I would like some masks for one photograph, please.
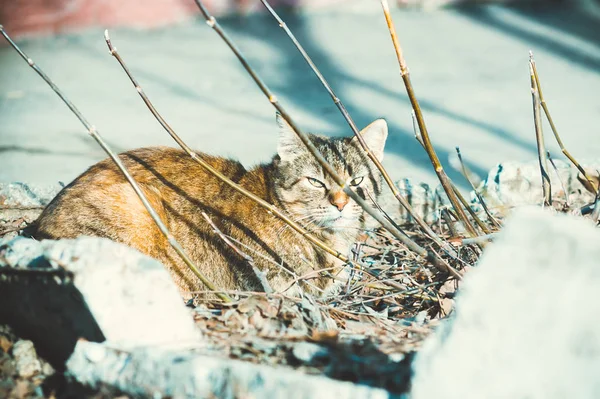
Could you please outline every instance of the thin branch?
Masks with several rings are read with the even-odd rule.
[[[466,231],[472,236],[476,236],[477,234],[473,226],[462,209],[452,187],[450,179],[445,172],[433,147],[430,139],[421,109],[413,89],[408,68],[401,49],[395,30],[389,8],[388,0],[380,0],[386,21],[396,53],[400,68],[402,78],[410,101],[416,117],[417,122],[425,148],[440,182],[461,222],[465,225]]]
[[[297,274],[288,269],[281,263],[275,261],[268,256],[262,253],[258,250],[248,245],[236,238],[230,235],[225,236],[231,241],[239,246],[244,248],[248,251],[253,253],[265,261],[280,269],[284,273],[288,274],[292,278],[298,278]],[[309,286],[316,291],[323,291],[315,285],[307,281],[305,283]]]
[[[345,181],[325,159],[319,152],[310,139],[298,126],[287,112],[280,104],[275,96],[266,85],[258,76],[248,63],[237,47],[223,30],[215,18],[209,14],[207,10],[200,0],[195,0],[208,25],[218,34],[233,52],[248,73],[272,105],[276,109],[323,168],[332,178],[340,188],[362,208],[403,244],[412,251],[424,257],[437,267],[447,269],[447,263],[435,253],[422,247],[399,231],[355,192],[351,189],[347,181]]]
[[[392,224],[400,231],[402,231],[402,229],[389,215],[381,206],[376,200],[374,196],[371,194],[370,190],[365,189],[366,196],[367,196],[375,208]]]
[[[78,109],[54,83],[17,45],[8,35],[0,24],[0,32],[8,42],[30,66],[53,90],[86,128],[89,134],[102,148],[115,163],[142,202],[161,232],[167,239],[169,243],[190,269],[201,281],[208,289],[216,291],[216,287],[201,273],[185,252],[183,248],[169,231],[149,202],[144,193],[122,163],[121,159],[111,150],[94,126],[90,124]],[[231,302],[231,298],[225,294],[216,294],[225,302]]]
[[[334,103],[348,124],[363,150],[380,172],[395,197],[426,234],[439,246],[448,250],[452,251],[449,245],[440,238],[431,228],[412,208],[393,182],[389,174],[381,163],[377,156],[371,151],[359,131],[340,98],[335,94],[332,88],[310,57],[286,24],[266,0],[261,0],[262,3],[284,31],[293,43],[331,97]]]
[[[490,212],[484,199],[480,194],[470,179],[461,155],[460,148],[456,146],[456,150],[459,161],[460,162],[462,171],[465,178],[471,186],[473,191],[474,192],[482,207],[487,216],[490,221],[496,228],[500,229],[501,227],[499,223]],[[486,234],[489,234],[489,231],[486,231]]]
[[[548,171],[548,165],[541,120],[540,99],[533,68],[533,62],[532,55],[530,52],[530,59],[529,64],[531,88],[532,99],[533,107],[534,123],[539,163],[541,173],[543,197],[544,206],[551,206],[552,201],[551,194],[551,183]]]
[[[489,234],[491,232],[485,224],[479,217],[461,193],[456,185],[452,181],[452,187],[457,197],[461,203],[464,208],[465,208],[476,223],[485,234]]]
[[[206,170],[221,181],[252,200],[283,221],[317,247],[332,255],[355,268],[362,269],[351,261],[344,255],[328,246],[313,235],[277,208],[229,179],[214,168],[193,151],[187,145],[176,133],[158,112],[149,99],[118,53],[116,47],[113,46],[107,31],[105,31],[105,38],[111,55],[113,55],[126,73],[139,94],[153,115],[168,133],[181,147],[194,160]],[[442,260],[441,265],[433,264],[439,267],[444,271],[449,271],[453,274],[450,266]],[[370,274],[369,270],[363,269],[368,274]]]
[[[569,205],[569,192],[566,187],[559,173],[559,171],[549,151],[547,151],[547,157],[555,172],[558,180],[565,195],[565,205],[568,209]],[[592,190],[596,191],[595,189]]]
[[[486,243],[491,242],[497,237],[498,233],[492,233],[484,235],[473,238],[454,239],[450,239],[452,243],[458,246],[459,245],[481,244],[485,244]]]
[[[476,223],[486,235],[490,233],[488,228],[471,207],[458,188],[453,181],[450,181],[453,190],[462,205],[468,212]],[[418,126],[416,121],[416,117],[414,111],[412,111],[411,116],[413,125],[413,129],[415,138],[421,145],[425,150],[425,145],[422,139],[419,134],[418,130]]]
[[[105,31],[105,39],[109,49],[110,54],[117,60],[129,78],[139,94],[153,115],[168,133],[187,154],[206,170],[221,181],[242,194],[251,199],[264,208],[270,213],[278,217],[316,246],[346,263],[349,261],[347,257],[339,252],[331,248],[321,241],[312,235],[300,225],[294,221],[273,205],[245,189],[231,180],[214,168],[204,160],[187,145],[176,133],[155,108],[135,78],[130,71],[117,51],[116,47],[113,46],[107,31]]]
[[[301,276],[297,276],[292,280],[289,283],[285,288],[280,291],[281,294],[283,294],[292,288],[292,287],[300,282],[306,283],[308,280],[320,278],[322,273],[327,273],[336,269],[336,267],[329,267],[320,269],[313,270]]]
[[[458,235],[456,230],[447,210],[447,209],[444,208],[440,210],[440,211],[442,219],[444,220],[448,228],[451,237],[457,237]]]
[[[228,237],[221,232],[221,231],[205,212],[200,213],[212,228],[215,233],[237,254],[251,267],[259,281],[265,293],[269,294],[274,292],[266,278],[266,273],[257,268],[252,257],[242,251],[234,245],[232,241],[228,239]]]
[[[593,185],[593,181],[587,174],[585,170],[566,149],[561,139],[555,126],[549,111],[548,107],[544,98],[539,78],[535,61],[533,57],[533,53],[530,51],[530,62],[532,66],[540,102],[555,138],[562,152],[573,164],[585,178],[589,182]],[[599,192],[597,190],[596,194]]]

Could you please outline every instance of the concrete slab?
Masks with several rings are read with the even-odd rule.
[[[459,145],[471,168],[482,176],[496,163],[508,160],[524,161],[536,157],[527,61],[530,48],[535,53],[545,95],[565,144],[576,157],[596,158],[600,148],[598,118],[600,114],[600,19],[570,4],[541,4],[532,7],[478,6],[428,12],[400,10],[393,13],[411,72],[414,87],[423,107],[432,138],[444,163]],[[195,149],[240,159],[246,165],[270,159],[276,147],[277,132],[273,110],[220,39],[201,20],[195,20],[180,25],[152,30],[114,29],[110,36],[154,103],[183,138]],[[379,117],[385,117],[391,126],[385,162],[395,180],[410,176],[433,183],[435,177],[425,154],[413,137],[409,103],[406,98],[394,54],[379,5],[375,3],[369,8],[282,15],[344,102],[360,127]],[[11,48],[0,48],[0,182],[67,182],[105,155],[61,102]],[[108,54],[100,29],[83,33],[21,42],[23,48],[58,83],[117,151],[159,144],[175,145],[152,117],[118,65]],[[305,130],[336,134],[350,134],[350,130],[324,90],[279,28],[265,15],[221,20],[252,63]],[[560,152],[548,136],[549,149],[557,156]]]

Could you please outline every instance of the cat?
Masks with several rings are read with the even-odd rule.
[[[297,295],[301,290],[320,296],[330,292],[335,283],[347,279],[342,262],[314,246],[281,220],[210,174],[182,150],[165,147],[135,149],[118,155],[141,188],[160,217],[200,270],[220,290],[262,291],[264,286],[253,269],[216,234],[200,213],[205,212],[224,234],[231,237],[235,245],[253,258],[256,266],[264,272],[271,289]],[[33,225],[32,234],[35,239],[75,238],[82,235],[104,237],[123,243],[162,262],[169,270],[184,297],[190,299],[194,291],[206,290],[202,284],[179,257],[159,230],[125,178],[109,158],[92,166],[57,194]],[[346,255],[365,227],[365,212],[339,188],[312,156],[285,120],[278,113],[279,137],[277,153],[270,162],[247,170],[237,161],[198,153],[203,159],[230,179],[280,209],[331,247]],[[325,158],[362,198],[367,198],[366,189],[377,199],[382,189],[382,175],[364,153],[355,137],[331,138],[310,133],[310,139]],[[386,121],[378,118],[360,132],[374,154],[381,160],[388,131]],[[328,277],[315,273],[308,279],[297,279],[319,269],[329,269]]]

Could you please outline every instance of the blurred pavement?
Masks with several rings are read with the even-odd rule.
[[[600,158],[600,18],[570,5],[540,5],[536,7],[475,6],[429,12],[401,10],[394,12],[396,27],[435,148],[450,172],[447,161],[459,145],[470,168],[482,176],[496,163],[507,160],[530,160],[536,156],[528,66],[528,50],[534,51],[546,100],[566,146],[576,158]],[[113,29],[111,40],[160,112],[189,145],[200,151],[236,158],[246,165],[269,160],[275,151],[277,136],[274,111],[218,36],[199,19],[175,26],[151,30]],[[425,153],[413,137],[410,110],[385,22],[378,3],[373,1],[372,9],[282,15],[323,73],[360,127],[381,116],[387,119],[390,129],[385,162],[393,178],[412,177],[433,183],[435,176]],[[61,101],[12,49],[4,46],[0,50],[0,182],[68,182],[105,155]],[[108,53],[100,29],[82,33],[20,42],[23,48],[67,94],[116,151],[151,145],[175,145],[149,112],[115,60]],[[283,32],[266,14],[220,20],[250,61],[304,130],[336,135],[352,134],[339,112]],[[545,124],[546,140],[554,157],[560,157],[549,128]]]

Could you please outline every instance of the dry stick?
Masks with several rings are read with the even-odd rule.
[[[567,208],[570,207],[569,202],[569,192],[560,176],[559,171],[549,151],[547,151],[547,157],[555,172],[558,180],[561,186],[563,191],[565,194],[565,205]]]
[[[261,198],[243,188],[228,178],[210,165],[191,149],[176,133],[158,112],[149,99],[118,53],[116,48],[112,44],[108,35],[108,31],[105,31],[105,39],[109,48],[110,54],[115,57],[129,78],[139,94],[153,115],[168,133],[187,154],[206,170],[217,178],[237,191],[253,200],[271,213],[278,217],[316,246],[336,257],[344,262],[348,262],[348,258],[339,252],[331,248],[324,243],[313,236],[301,226],[288,217],[281,211]]]
[[[562,152],[573,164],[582,174],[587,181],[591,183],[593,188],[593,182],[584,169],[574,158],[567,150],[564,146],[556,128],[553,121],[543,95],[539,77],[538,74],[535,61],[533,57],[533,54],[530,50],[530,62],[532,67],[537,89],[538,94],[541,106],[545,114],[555,138]]]
[[[212,228],[215,233],[236,253],[250,266],[259,280],[261,284],[262,288],[265,293],[269,294],[273,293],[273,290],[268,282],[266,278],[266,273],[257,268],[252,257],[245,253],[235,246],[231,240],[229,240],[209,217],[205,212],[200,213]]]
[[[544,206],[550,206],[552,201],[551,194],[551,184],[548,172],[548,165],[541,120],[540,100],[534,73],[532,59],[530,58],[529,64],[533,110],[536,139],[539,163],[541,174]]]
[[[334,92],[332,88],[312,60],[303,47],[298,41],[287,25],[270,5],[267,0],[260,0],[263,4],[285,32],[298,50],[326,90],[350,127],[361,146],[365,152],[381,173],[394,196],[429,237],[441,247],[452,250],[431,228],[419,215],[415,213],[409,203],[401,194],[392,180],[390,176],[378,158],[369,148],[341,100]]]
[[[89,133],[115,163],[140,199],[146,209],[149,213],[161,232],[167,239],[169,243],[195,275],[200,279],[205,286],[211,290],[216,291],[216,288],[197,268],[181,246],[171,234],[149,202],[141,189],[122,163],[120,158],[113,152],[102,138],[94,126],[90,124],[77,108],[53,82],[16,44],[8,35],[0,24],[0,32],[9,43],[29,65],[52,89],[75,115],[84,126]],[[226,302],[231,302],[231,298],[225,294],[217,294],[219,298]]]
[[[442,258],[435,253],[427,250],[403,234],[397,229],[375,210],[362,198],[351,189],[347,183],[332,167],[319,152],[310,139],[296,124],[291,117],[279,103],[276,97],[250,66],[237,47],[223,30],[214,17],[210,15],[200,0],[195,0],[208,25],[222,38],[269,101],[280,114],[323,168],[332,178],[340,188],[371,216],[377,221],[397,239],[412,251],[424,257],[440,270],[447,271],[459,278],[459,273],[455,274],[452,269]]]
[[[489,234],[490,232],[488,228],[471,207],[458,188],[453,181],[450,181],[453,190],[462,205],[468,212],[478,225],[485,234]],[[424,149],[425,149],[424,143],[418,132],[418,128],[414,111],[411,114],[413,125],[414,136]]]
[[[380,205],[376,200],[369,190],[366,189],[364,190],[367,196],[370,200],[375,208],[391,223],[398,229],[400,230],[401,228],[389,215]]]
[[[116,48],[113,46],[107,31],[105,31],[105,39],[109,48],[110,54],[114,56],[125,72],[148,108],[161,125],[186,153],[202,167],[221,181],[242,194],[251,199],[264,208],[271,214],[275,215],[317,247],[334,256],[345,263],[354,265],[346,256],[331,248],[311,234],[299,224],[295,222],[274,206],[232,181],[215,169],[194,152],[176,133],[158,112],[149,99],[118,53]],[[366,268],[365,270],[366,274],[371,274]],[[454,271],[453,275],[458,274],[458,272]],[[448,264],[447,268],[452,268]]]
[[[486,234],[490,233],[490,230],[475,212],[467,201],[453,182],[451,180],[452,187],[457,197],[463,206],[468,212],[475,221],[482,231]]]
[[[448,228],[451,237],[458,237],[457,231],[456,230],[447,210],[448,209],[441,209],[440,213],[442,218],[445,222]]]
[[[480,236],[475,238],[466,238],[456,241],[457,244],[467,245],[470,244],[484,244],[492,241],[497,237],[498,233],[494,232],[489,234]]]
[[[366,194],[379,212],[385,216],[388,221],[400,230],[401,229],[398,225],[377,202],[369,190],[365,190]],[[458,258],[458,254],[449,244],[441,248],[450,256],[455,259],[461,260]],[[459,275],[455,268],[454,268],[448,264],[447,266],[448,270],[450,270],[453,275]]]
[[[458,216],[460,221],[464,224],[468,233],[473,236],[477,235],[475,229],[467,217],[459,203],[452,186],[450,179],[445,172],[433,147],[425,124],[423,114],[413,89],[408,68],[403,56],[390,13],[389,6],[387,0],[381,0],[381,3],[386,21],[396,53],[400,68],[402,78],[410,101],[416,117],[420,133],[424,143],[425,148],[440,182]]]
[[[488,218],[493,225],[497,228],[502,228],[498,222],[491,213],[484,200],[470,179],[461,155],[460,148],[456,146],[456,150],[459,161],[460,162],[462,171],[465,178],[471,186],[473,191],[475,194]],[[486,235],[490,233],[490,231],[486,231]]]

